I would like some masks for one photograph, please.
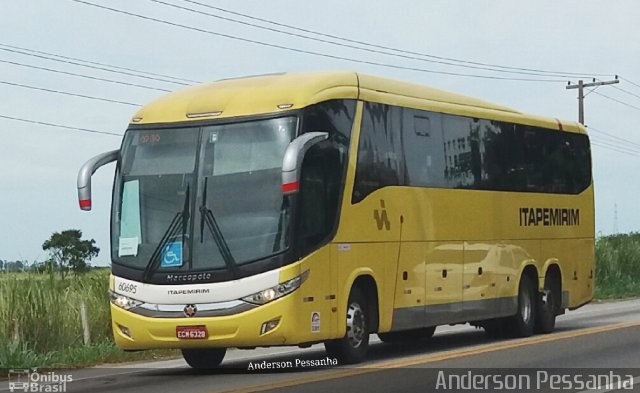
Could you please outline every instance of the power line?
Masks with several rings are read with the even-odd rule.
[[[551,71],[539,69],[516,67],[493,64],[489,63],[477,62],[453,58],[394,48],[377,44],[356,40],[303,28],[245,14],[218,7],[192,0],[182,0],[182,1],[208,8],[217,10],[222,12],[273,25],[307,33],[339,40],[356,44],[407,54],[425,57],[440,60],[451,61],[466,64],[498,68],[509,70],[535,72],[549,74],[560,74],[578,76],[590,75],[595,76],[611,76],[611,74],[599,74],[558,71]]]
[[[121,70],[134,72],[158,77],[174,79],[174,80],[192,83],[200,83],[202,82],[189,79],[162,74],[145,71],[109,64],[92,61],[84,59],[61,55],[53,53],[36,50],[17,46],[0,43],[0,46],[40,54],[57,57],[63,59],[78,61],[90,64],[101,66],[108,67]]]
[[[113,133],[109,132],[90,129],[77,127],[69,126],[58,124],[45,122],[29,119],[19,118],[10,116],[2,115],[0,113],[0,118],[2,118],[16,121],[28,123],[48,126],[85,132],[115,136],[122,137],[122,134]]]
[[[636,148],[623,146],[618,142],[612,142],[599,139],[592,139],[592,141],[597,143],[603,145],[622,150],[635,153],[640,153],[640,149]]]
[[[601,134],[608,136],[610,138],[618,140],[622,142],[630,144],[636,146],[640,148],[640,144],[617,136],[598,129],[591,126],[587,126],[588,131],[594,131]]]
[[[117,74],[131,76],[151,80],[187,86],[186,83],[153,77],[141,75],[139,75],[129,72],[113,70],[103,67],[80,63],[72,61],[58,59],[48,56],[32,53],[24,52],[24,51],[5,48],[0,47],[1,51],[20,54],[33,57],[40,58],[52,61],[84,67],[103,71]]]
[[[96,100],[127,105],[140,107],[142,105],[138,104],[124,101],[115,100],[104,98],[73,93],[67,92],[65,91],[55,90],[39,87],[21,84],[10,82],[0,80],[0,84],[8,85],[18,87],[30,89],[65,95],[83,98],[87,99]]]
[[[635,157],[640,157],[640,155],[636,154],[635,152],[631,152],[605,146],[595,142],[593,142],[592,145],[595,146],[599,147],[603,149],[619,152],[620,153],[629,155]]]
[[[545,73],[529,71],[525,71],[511,70],[494,67],[462,64],[441,60],[435,60],[417,56],[391,52],[386,50],[373,49],[334,41],[286,31],[280,29],[262,26],[256,24],[214,14],[186,7],[160,0],[148,0],[155,3],[198,14],[226,21],[286,35],[347,48],[354,49],[366,52],[398,57],[406,59],[459,67],[503,73],[514,74],[538,76],[552,76],[568,78],[575,77],[573,73],[569,74]],[[193,3],[208,7],[208,5],[194,2]]]
[[[636,106],[633,105],[625,102],[608,96],[604,94],[598,92],[594,90],[593,93],[603,97],[610,100],[626,106],[637,110],[640,110],[640,107]]]
[[[620,79],[635,86],[640,88],[640,84],[638,84],[628,79],[621,76],[619,76]]]
[[[37,66],[33,65],[5,60],[0,59],[0,63],[4,63],[9,64],[35,69],[56,73],[83,78],[100,81],[128,86],[160,91],[167,92],[171,92],[169,90],[148,86],[126,82],[103,78],[91,76],[85,74],[81,74],[58,70],[50,68]]]
[[[198,32],[226,38],[234,40],[300,53],[363,64],[428,73],[453,76],[469,77],[485,79],[518,81],[537,82],[560,82],[565,83],[565,80],[553,79],[544,79],[524,78],[502,77],[486,75],[468,74],[433,70],[414,67],[410,67],[346,57],[285,46],[231,35],[168,21],[114,8],[108,7],[82,0],[71,0],[71,1],[122,14],[142,19],[185,29]]]
[[[627,94],[637,98],[640,98],[640,95],[638,95],[616,86],[611,86],[614,88]]]

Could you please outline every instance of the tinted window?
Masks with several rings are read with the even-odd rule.
[[[406,169],[406,184],[416,186],[447,187],[446,177],[445,150],[441,124],[442,118],[440,114],[408,109],[404,109],[402,133],[402,147]]]
[[[323,131],[329,133],[329,139],[312,147],[307,153],[303,162],[300,182],[299,215],[297,235],[301,253],[305,254],[322,244],[334,230],[337,226],[339,208],[344,187],[350,139],[356,103],[354,100],[332,100],[315,105],[305,109],[303,115],[302,128],[303,132]]]
[[[443,115],[444,150],[446,159],[445,174],[448,186],[455,188],[472,188],[480,179],[481,174],[480,168],[479,121],[470,118],[457,116]]]
[[[402,185],[447,188],[462,188],[482,190],[576,194],[584,190],[591,182],[591,167],[589,141],[586,135],[565,132],[537,127],[394,107],[381,104],[365,103],[359,144],[355,183],[352,202],[357,203],[374,191],[385,186]]]
[[[402,115],[402,108],[373,103],[365,103],[361,128],[354,190],[352,200],[353,204],[359,202],[372,192],[385,186],[400,185],[404,184],[404,177],[405,173],[401,139]]]

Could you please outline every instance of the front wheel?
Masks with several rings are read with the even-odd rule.
[[[192,368],[199,369],[210,369],[217,368],[223,360],[226,353],[226,348],[208,348],[206,349],[182,349],[182,354],[184,359]]]
[[[355,288],[350,294],[348,304],[346,316],[346,333],[344,337],[340,339],[325,342],[325,348],[328,356],[337,358],[340,363],[347,364],[361,363],[366,357],[369,340],[369,330],[367,302],[359,289]]]

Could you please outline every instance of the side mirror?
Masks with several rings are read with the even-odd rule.
[[[81,209],[87,211],[91,210],[92,206],[91,197],[91,177],[96,170],[101,167],[118,159],[119,155],[119,150],[113,150],[96,156],[87,161],[80,169],[77,178],[77,183],[79,204]]]
[[[328,139],[329,136],[327,132],[310,132],[301,135],[292,141],[291,141],[286,150],[284,155],[282,169],[282,190],[284,194],[291,194],[299,191],[299,183],[300,171],[303,160],[306,153],[311,147],[320,142]]]

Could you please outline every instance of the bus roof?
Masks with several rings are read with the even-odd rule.
[[[340,71],[338,72],[312,72],[271,74],[227,79],[191,86],[165,95],[153,101],[139,110],[132,119],[132,124],[147,124],[170,123],[210,119],[216,119],[276,113],[305,107],[312,104],[331,99],[358,99],[473,117],[479,117],[584,133],[584,128],[577,123],[526,114],[510,108],[474,98],[425,86],[353,72]]]

